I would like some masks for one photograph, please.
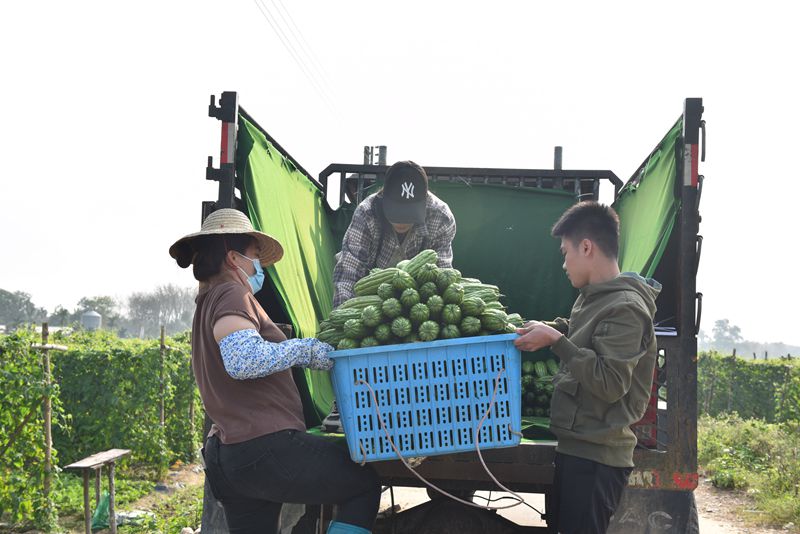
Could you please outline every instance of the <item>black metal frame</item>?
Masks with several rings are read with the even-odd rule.
[[[658,436],[667,438],[654,448],[637,448],[634,457],[640,482],[637,487],[691,491],[697,485],[697,336],[702,295],[696,292],[696,276],[703,238],[698,235],[699,220],[698,204],[702,187],[702,175],[695,182],[680,185],[681,210],[671,244],[670,271],[677,278],[674,307],[677,318],[675,336],[659,336],[660,365],[657,380],[669,391],[666,428],[659,424]],[[426,167],[430,180],[567,190],[575,192],[577,198],[597,198],[599,180],[606,179],[615,186],[615,197],[624,183],[612,172],[593,170],[464,168],[454,167]],[[511,488],[520,491],[546,493],[551,484],[555,443],[536,443],[508,449],[486,451],[484,455],[493,472]],[[481,467],[474,452],[428,458],[416,471],[445,489],[494,489]],[[332,164],[322,171],[317,181],[239,106],[238,111],[260,130],[280,152],[324,192],[328,190],[330,175],[339,173],[340,203],[344,201],[350,183],[351,202],[359,203],[367,186],[382,177],[388,167],[383,165]],[[702,120],[702,98],[686,99],[683,117],[682,154],[678,154],[679,176],[696,176],[698,159],[705,159],[705,124]],[[385,484],[415,486],[421,485],[398,460],[374,463]],[[220,179],[220,192],[217,202],[204,202],[204,216],[220,207],[240,207],[226,175]],[[236,101],[235,94],[223,93],[222,109]],[[216,113],[231,118],[229,110]],[[702,129],[702,152],[698,151]],[[208,178],[216,179],[211,171]]]
[[[425,170],[430,182],[461,182],[471,184],[493,185],[573,191],[578,199],[598,198],[600,180],[608,180],[615,188],[615,196],[624,184],[612,171],[584,170],[532,169],[480,168],[446,167],[431,167],[425,166]],[[339,205],[344,204],[346,195],[348,200],[357,204],[363,199],[365,189],[377,181],[382,181],[388,166],[382,165],[344,164],[331,164],[320,173],[319,181],[324,191],[328,190],[330,176],[339,173]]]
[[[220,157],[220,167],[217,169],[213,167],[213,157],[209,155],[206,171],[206,180],[219,181],[219,194],[217,202],[217,208],[231,208],[236,207],[235,198],[235,164],[231,161],[235,158],[229,156],[228,151],[232,150],[235,155],[235,145],[231,147],[226,145],[225,139],[223,139]],[[238,124],[238,95],[234,92],[223,92],[220,98],[220,105],[216,107],[215,96],[211,95],[208,110],[209,116],[218,119],[225,125],[229,125],[235,130]]]

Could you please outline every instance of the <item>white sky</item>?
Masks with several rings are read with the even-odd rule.
[[[797,10],[787,2],[472,2],[460,1],[346,2],[282,0],[327,75],[328,106],[313,88],[252,0],[159,2],[3,2],[0,11],[0,99],[4,127],[0,128],[0,289],[27,291],[38,306],[73,308],[80,297],[107,294],[120,297],[165,283],[192,285],[191,273],[178,269],[166,252],[173,240],[199,227],[200,201],[216,199],[216,184],[204,180],[206,156],[219,157],[219,122],[207,117],[208,95],[238,90],[241,104],[315,176],[330,162],[359,163],[364,144],[388,144],[390,161],[410,158],[424,165],[551,168],[553,145],[564,145],[564,168],[610,169],[625,181],[681,113],[684,97],[704,97],[709,150],[701,171],[707,178],[701,209],[705,241],[698,287],[705,295],[703,328],[709,332],[715,319],[729,318],[748,339],[799,344],[796,236],[800,177],[794,159],[800,139]],[[263,0],[277,18],[277,0]]]

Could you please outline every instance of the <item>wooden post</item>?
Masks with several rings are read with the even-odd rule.
[[[789,386],[789,381],[791,377],[791,368],[788,364],[784,368],[784,374],[783,383],[781,386],[781,391],[780,398],[777,411],[776,416],[776,422],[782,422],[786,420],[781,421],[777,419],[784,416],[784,403],[786,395],[786,392]]]
[[[100,492],[101,484],[102,470],[102,466],[99,466],[95,471],[95,490],[96,508],[99,507],[100,501]]]
[[[194,391],[194,383],[193,381],[190,387],[191,389],[189,396],[189,427],[190,443],[192,458],[194,458],[196,454],[196,442],[194,441],[196,432],[195,425],[195,409],[194,402],[195,398]]]
[[[706,392],[705,405],[705,413],[710,415],[710,410],[713,400],[714,393],[714,389],[716,384],[717,372],[716,367],[713,363],[714,360],[712,358],[711,371],[711,377],[710,384]]]
[[[193,381],[191,386],[192,392],[189,398],[189,428],[190,436],[192,436],[192,455],[195,455],[197,443],[193,440],[197,432],[194,425],[194,401],[195,397],[194,393],[195,383]],[[194,376],[194,369],[192,361],[192,332],[190,329],[189,334],[189,374]],[[200,440],[202,444],[205,439],[205,435]]]
[[[49,350],[67,351],[67,347],[60,345],[52,345],[48,343],[49,337],[49,325],[45,321],[42,325],[42,344],[33,343],[30,349],[42,351],[43,384],[46,388],[42,398],[44,435],[44,475],[42,491],[45,501],[45,505],[49,514],[52,510],[52,504],[50,497],[52,486],[52,402],[50,388],[52,381]],[[3,451],[9,447],[23,427],[34,413],[38,411],[38,406],[33,406],[31,410],[11,436]]]
[[[115,463],[113,461],[109,463],[108,473],[109,483],[109,526],[111,534],[117,534],[117,530],[115,510],[115,482],[114,478],[115,468]]]
[[[89,468],[83,468],[83,480],[84,502],[84,512],[85,534],[91,534],[91,514],[90,509],[89,486]]]
[[[730,413],[732,408],[733,394],[733,388],[735,365],[735,357],[730,359],[731,368],[729,375],[728,384],[728,388],[727,395],[728,393],[727,404],[727,412]]]
[[[733,394],[732,387],[733,380],[731,376],[728,382],[727,403],[727,412],[730,413],[732,408],[732,398]]]
[[[160,424],[163,429],[165,426],[165,381],[164,377],[165,357],[165,352],[166,348],[165,341],[165,326],[162,324],[160,331]]]
[[[50,396],[49,389],[51,382],[51,370],[49,350],[45,348],[42,350],[43,358],[44,384],[47,390],[44,396],[44,421],[45,443],[44,475],[43,488],[46,506],[50,509],[50,502],[49,500],[52,483],[52,401]],[[47,346],[49,337],[49,331],[48,322],[42,323],[42,345]]]
[[[189,399],[189,418],[191,442],[192,454],[194,458],[196,443],[194,439],[196,433],[195,422],[195,396],[194,391],[195,383],[193,380],[191,387],[190,386],[191,391]],[[190,375],[193,375],[193,366],[191,358],[191,330],[188,336],[190,348],[190,352],[189,371]]]

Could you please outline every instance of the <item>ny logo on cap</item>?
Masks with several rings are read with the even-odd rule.
[[[409,199],[414,198],[414,184],[409,182],[404,182],[402,185],[401,196]]]

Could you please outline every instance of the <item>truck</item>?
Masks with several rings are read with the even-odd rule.
[[[697,515],[692,491],[698,486],[697,451],[697,343],[703,296],[695,289],[702,244],[699,209],[703,180],[698,167],[705,158],[705,125],[702,98],[686,98],[676,120],[626,182],[609,170],[570,170],[562,168],[561,147],[556,147],[553,169],[466,168],[425,166],[431,191],[448,203],[459,226],[453,245],[455,266],[466,274],[502,288],[509,309],[527,318],[544,319],[568,315],[576,294],[562,273],[558,242],[550,237],[549,228],[563,211],[578,200],[598,200],[603,182],[614,188],[613,204],[620,217],[620,267],[658,280],[664,287],[657,301],[656,326],[658,353],[651,398],[645,416],[633,428],[639,440],[634,455],[635,468],[609,530],[614,533],[697,532]],[[332,163],[314,177],[239,104],[237,92],[223,92],[218,101],[212,95],[208,114],[221,122],[221,148],[218,168],[209,157],[205,178],[218,182],[218,199],[202,203],[202,218],[218,208],[236,208],[248,215],[255,228],[275,236],[285,247],[284,259],[268,269],[268,284],[256,296],[271,318],[297,336],[310,337],[332,308],[332,274],[336,254],[356,205],[379,187],[387,168],[384,147],[365,147],[363,163]],[[545,510],[538,510],[546,524],[554,471],[555,437],[547,430],[547,420],[523,417],[524,439],[518,447],[487,450],[483,454],[487,466],[502,484],[515,492],[544,494]],[[374,532],[430,531],[435,532],[550,532],[552,527],[519,525],[491,512],[470,509],[432,492],[429,502],[379,519]],[[475,490],[497,490],[474,452],[428,457],[415,471],[448,492],[469,498]],[[319,428],[334,399],[329,377],[324,371],[293,370],[303,402],[308,431],[340,441],[342,436],[324,433]],[[332,514],[328,507],[287,508],[284,524],[294,525],[292,533],[319,532]],[[423,486],[398,459],[373,463],[385,489]],[[227,532],[219,510],[206,490],[203,532]]]

